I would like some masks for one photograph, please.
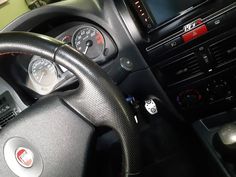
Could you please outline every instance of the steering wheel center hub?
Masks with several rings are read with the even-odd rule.
[[[35,176],[40,176],[43,170],[43,162],[41,157],[38,151],[26,140],[22,138],[16,137],[12,138],[7,141],[4,147],[4,154],[5,160],[8,166],[17,176],[22,177],[26,177],[31,176],[31,177]]]
[[[34,153],[29,149],[23,147],[19,147],[16,151],[16,158],[19,164],[26,168],[31,168],[33,165],[34,157]]]

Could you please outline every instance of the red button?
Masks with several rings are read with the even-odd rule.
[[[208,30],[206,26],[207,25],[203,25],[183,35],[182,37],[185,43],[186,43],[203,35],[208,32]]]

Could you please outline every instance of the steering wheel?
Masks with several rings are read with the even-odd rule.
[[[24,177],[79,177],[84,176],[90,151],[91,143],[93,143],[93,135],[95,131],[95,127],[106,126],[115,130],[119,134],[123,152],[123,170],[122,177],[126,177],[135,176],[140,174],[140,158],[138,134],[136,128],[134,117],[118,88],[114,85],[109,77],[101,68],[91,61],[84,55],[80,53],[68,45],[53,38],[47,36],[26,32],[0,33],[0,54],[17,53],[36,55],[40,56],[63,66],[72,72],[78,77],[80,85],[76,90],[55,94],[38,101],[20,114],[0,132],[0,147],[2,152],[0,154],[0,172],[1,176],[11,177],[15,176]]]

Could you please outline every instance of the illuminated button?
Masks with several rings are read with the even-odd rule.
[[[203,35],[207,33],[208,31],[207,27],[205,26],[207,25],[203,25],[183,35],[182,37],[185,43],[186,43]]]

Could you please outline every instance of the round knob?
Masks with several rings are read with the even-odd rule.
[[[200,93],[196,90],[194,90],[190,89],[192,90],[187,90],[183,92],[180,93],[177,97],[177,101],[180,106],[184,108],[188,108],[192,107],[197,106],[202,99],[202,97]]]

